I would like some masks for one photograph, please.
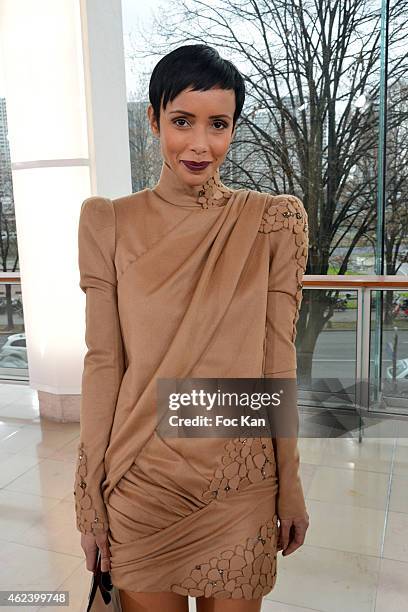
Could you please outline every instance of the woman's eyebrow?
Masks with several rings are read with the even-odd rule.
[[[192,113],[187,111],[180,110],[182,109],[178,109],[176,110],[170,111],[169,115],[170,114],[177,113],[181,113],[190,116],[194,117],[196,116]],[[226,117],[232,119],[231,115],[227,114],[216,114],[218,115],[213,115],[209,116],[209,118]]]

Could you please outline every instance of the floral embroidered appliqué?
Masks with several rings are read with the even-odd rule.
[[[190,574],[179,584],[173,584],[171,588],[173,592],[194,597],[213,597],[217,599],[256,599],[269,593],[275,585],[277,574],[277,552],[278,532],[277,515],[273,514],[272,519],[262,524],[256,537],[249,537],[244,544],[239,544],[232,546],[216,555],[192,567]]]
[[[216,173],[204,184],[198,195],[199,195],[198,201],[204,209],[216,206],[224,206],[226,197],[228,199],[232,193],[232,190],[225,186],[220,179],[219,174],[219,169],[217,169]]]
[[[273,200],[264,212],[258,232],[267,233],[278,231],[282,229],[290,229],[295,235],[295,240],[297,248],[295,255],[297,267],[296,274],[297,286],[296,297],[296,310],[293,323],[292,342],[295,341],[297,332],[296,325],[299,318],[299,314],[302,301],[303,277],[306,271],[308,251],[308,215],[301,201],[296,196],[286,195],[281,195],[277,196],[273,196]]]
[[[75,498],[76,516],[77,526],[80,531],[84,533],[96,534],[101,531],[106,531],[108,527],[107,523],[97,516],[96,510],[93,505],[91,496],[85,491],[87,484],[85,479],[87,474],[87,457],[84,448],[84,444],[81,442],[78,447],[79,452],[75,477],[74,494]]]
[[[213,478],[208,488],[202,495],[202,500],[209,501],[216,499],[222,499],[236,491],[240,491],[252,484],[268,478],[276,478],[276,467],[272,440],[268,438],[236,438],[228,441],[224,447],[226,452],[221,458],[221,464],[216,470]]]

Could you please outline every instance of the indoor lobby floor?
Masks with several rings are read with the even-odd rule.
[[[278,553],[278,575],[275,587],[264,599],[261,612],[406,612],[408,606],[408,438],[364,438],[360,444],[357,438],[299,438],[302,478],[310,520],[305,544],[286,558]],[[73,487],[79,431],[79,423],[58,423],[39,418],[36,392],[24,385],[2,384],[0,390],[0,590],[69,590],[70,603],[68,607],[42,607],[43,610],[67,610],[81,612],[85,610],[91,575],[85,568],[84,558],[75,524]],[[22,610],[39,610],[36,606],[18,608]],[[195,610],[194,600],[190,600],[190,610]]]

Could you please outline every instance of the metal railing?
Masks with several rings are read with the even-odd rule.
[[[408,276],[372,275],[305,275],[303,283],[304,287],[312,289],[347,289],[354,290],[357,294],[357,345],[356,368],[356,378],[360,381],[369,381],[370,351],[371,315],[371,295],[372,291],[397,289],[400,290],[408,290]]]
[[[360,381],[368,383],[370,376],[370,347],[371,321],[371,295],[373,291],[387,291],[392,290],[403,291],[408,290],[408,276],[372,275],[305,275],[303,281],[303,289],[338,290],[352,290],[357,294],[356,347],[356,389],[361,389]],[[20,272],[2,272],[0,276],[0,284],[21,284]],[[358,406],[364,406],[364,398],[356,398]],[[378,334],[383,333],[379,324],[374,331]],[[377,375],[377,383],[381,382]],[[376,371],[374,379],[378,373]]]

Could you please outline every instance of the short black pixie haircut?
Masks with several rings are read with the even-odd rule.
[[[167,54],[156,64],[151,75],[149,86],[149,98],[160,130],[160,110],[162,101],[163,108],[185,89],[190,88],[195,91],[204,91],[216,86],[222,89],[233,89],[235,92],[236,106],[233,119],[233,129],[241,113],[245,98],[245,85],[243,77],[233,63],[221,57],[216,49],[203,44],[193,44],[179,47]]]

